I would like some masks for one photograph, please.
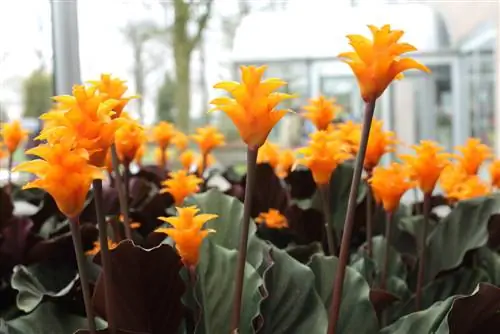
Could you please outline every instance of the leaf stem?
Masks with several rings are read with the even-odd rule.
[[[431,197],[431,193],[424,194],[423,207],[423,213],[424,219],[423,226],[423,230],[420,237],[420,245],[419,264],[416,291],[415,306],[417,312],[421,309],[421,298],[423,285],[424,281],[425,271],[426,245],[427,233],[429,221],[430,207]]]
[[[323,212],[326,221],[325,228],[328,245],[329,255],[333,255],[336,256],[338,248],[337,241],[337,236],[335,230],[335,228],[331,211],[330,202],[330,187],[329,182],[328,184],[318,185],[318,189],[321,197]]]
[[[90,291],[89,285],[89,281],[85,267],[85,255],[83,249],[81,235],[79,225],[79,220],[78,216],[73,218],[69,218],[70,224],[70,228],[75,252],[82,291],[88,324],[89,330],[91,334],[96,334],[96,327],[94,317],[94,312],[92,308],[91,296]]]
[[[125,196],[125,192],[119,168],[120,163],[117,152],[114,142],[111,146],[111,151],[112,163],[115,175],[115,186],[118,192],[119,202],[121,214],[123,215],[123,220],[125,231],[125,235],[127,239],[132,239],[131,232],[129,214],[128,205],[127,200]]]
[[[328,330],[328,334],[335,334],[340,308],[343,285],[347,264],[349,257],[349,249],[354,223],[354,218],[357,201],[358,190],[363,168],[371,125],[375,107],[375,99],[372,102],[366,103],[365,108],[363,126],[360,147],[356,159],[349,197],[347,210],[341,243],[340,250],[339,262],[333,288]]]
[[[257,156],[258,149],[254,149],[248,148],[247,153],[247,174],[245,191],[244,208],[243,221],[241,227],[241,237],[239,247],[238,259],[236,277],[236,284],[233,305],[233,311],[231,321],[231,333],[238,333],[240,319],[242,296],[244,281],[244,272],[246,260],[248,239],[252,201],[255,183]]]
[[[116,332],[115,324],[115,317],[112,302],[112,289],[113,283],[111,269],[111,260],[108,245],[107,223],[106,222],[104,212],[102,205],[103,201],[102,184],[102,180],[96,178],[93,182],[95,204],[99,235],[99,240],[102,263],[102,274],[104,278],[105,307],[107,316],[108,328],[111,334]]]
[[[386,239],[384,253],[384,260],[381,275],[380,285],[380,289],[385,290],[387,281],[389,262],[389,253],[391,237],[392,225],[393,213],[391,212],[387,212],[386,215],[385,238]]]

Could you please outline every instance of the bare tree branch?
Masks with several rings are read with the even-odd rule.
[[[197,21],[197,30],[196,34],[192,37],[189,43],[189,48],[193,49],[197,46],[201,39],[203,35],[203,32],[207,24],[210,17],[213,3],[213,0],[206,0],[205,3],[205,7],[203,12]]]

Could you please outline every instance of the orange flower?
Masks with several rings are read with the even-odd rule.
[[[226,113],[230,118],[238,129],[242,140],[248,145],[250,149],[256,149],[264,143],[273,127],[289,110],[275,109],[281,101],[294,97],[292,95],[274,91],[286,85],[286,82],[280,79],[272,78],[261,81],[263,75],[267,66],[255,67],[257,66],[240,66],[242,83],[225,81],[215,85],[214,88],[225,90],[234,97],[220,97],[215,99],[210,102],[215,107],[211,110],[220,110]]]
[[[411,178],[416,181],[424,194],[432,194],[436,184],[443,170],[450,162],[451,154],[440,152],[444,149],[434,141],[426,140],[422,140],[419,145],[413,145],[412,148],[416,151],[416,156],[406,155],[401,155],[401,159],[409,166],[411,173]]]
[[[308,119],[315,125],[318,130],[326,130],[328,126],[329,126],[341,109],[340,105],[337,105],[335,99],[327,99],[322,96],[315,99],[310,99],[310,105],[303,107],[308,112],[304,114],[304,118]]]
[[[185,170],[189,171],[191,167],[194,164],[200,159],[199,154],[198,154],[192,150],[187,150],[180,154],[179,160],[182,166]]]
[[[372,25],[368,25],[373,37],[373,41],[361,35],[347,35],[354,52],[341,53],[339,56],[351,67],[360,87],[362,99],[366,102],[374,102],[385,90],[390,83],[395,79],[399,79],[403,78],[402,72],[411,69],[415,69],[430,73],[430,69],[411,58],[401,58],[402,54],[417,50],[413,45],[406,43],[398,43],[404,32],[400,30],[391,30],[390,25],[385,25],[380,29]]]
[[[205,223],[218,217],[216,214],[196,214],[200,211],[194,206],[182,208],[177,207],[178,217],[159,217],[159,219],[170,224],[173,227],[167,228],[159,228],[154,232],[164,233],[171,237],[175,242],[177,250],[182,259],[183,263],[187,266],[194,266],[198,263],[199,255],[199,249],[204,238],[210,233],[216,232],[215,230],[209,229],[203,229]]]
[[[492,163],[489,167],[490,176],[491,178],[491,182],[492,186],[497,187],[495,188],[500,188],[500,160],[496,160],[492,162]]]
[[[1,124],[0,135],[1,135],[9,153],[12,154],[16,151],[19,145],[27,136],[28,132],[22,129],[21,124],[19,120],[16,120],[10,123],[5,123]]]
[[[361,133],[361,124],[352,122],[354,121],[349,121],[338,124],[334,132],[334,136],[342,142],[348,145],[350,153],[356,154],[358,150],[360,145]]]
[[[458,146],[454,148],[462,154],[455,157],[469,175],[475,175],[484,161],[492,157],[492,153],[490,148],[486,145],[481,143],[481,140],[478,138],[469,138],[464,146]]]
[[[441,187],[444,193],[447,198],[452,199],[452,195],[457,192],[457,188],[467,180],[468,176],[462,165],[458,164],[449,164],[442,172],[439,181]]]
[[[394,145],[396,144],[395,135],[392,131],[384,131],[382,121],[374,119],[372,122],[366,152],[365,158],[364,165],[365,170],[370,171],[376,166],[377,166],[382,156],[386,153],[394,151]],[[356,148],[356,153],[360,147]]]
[[[465,200],[488,195],[491,191],[489,185],[484,182],[476,175],[469,175],[464,182],[458,184],[448,196],[451,200]]]
[[[189,143],[189,138],[187,135],[180,131],[177,131],[175,135],[172,140],[172,142],[176,147],[178,151],[182,151],[186,149]]]
[[[85,251],[85,255],[90,256],[94,256],[99,253],[101,249],[99,241],[95,241],[94,244],[94,248],[86,252]],[[112,240],[108,238],[108,249],[113,250],[111,249],[115,249],[118,245],[119,244],[112,241]]]
[[[211,152],[215,148],[220,146],[225,145],[224,135],[218,131],[216,127],[210,126],[202,127],[196,130],[197,133],[191,136],[194,141],[198,143],[201,153],[205,155]]]
[[[298,152],[304,154],[304,158],[298,160],[298,163],[308,167],[312,172],[314,180],[318,185],[327,184],[330,180],[331,175],[338,165],[351,157],[351,154],[347,152],[347,148],[340,142],[334,139],[331,133],[324,131],[319,131],[310,135],[311,140],[310,141],[309,146],[298,150]]]
[[[384,167],[378,166],[373,169],[372,177],[370,178],[369,182],[374,193],[374,196],[378,202],[382,202],[384,208],[386,212],[394,212],[397,208],[400,202],[400,200],[406,191],[414,187],[414,183],[409,178],[410,174],[408,168],[398,163],[393,163],[388,167]]]
[[[175,136],[177,134],[177,130],[175,129],[174,125],[165,121],[162,121],[152,128],[152,133],[153,139],[157,144],[160,148],[165,150],[169,146],[171,141]]]
[[[89,82],[94,88],[98,90],[100,94],[103,98],[103,100],[109,100],[107,99],[117,100],[118,102],[113,109],[116,113],[113,117],[119,117],[125,107],[131,99],[139,98],[139,96],[133,96],[123,97],[128,88],[125,84],[127,82],[116,78],[112,78],[110,74],[101,74],[101,79],[98,81],[91,81]]]
[[[53,98],[59,103],[56,109],[51,110],[40,117],[45,123],[44,129],[37,138],[41,140],[47,139],[49,143],[62,142],[69,142],[74,143],[75,148],[82,148],[87,150],[90,155],[90,163],[100,167],[104,166],[106,154],[114,139],[114,135],[120,121],[110,119],[114,113],[113,108],[117,105],[118,101],[114,100],[108,100],[103,102],[101,97],[97,95],[94,88],[87,88],[76,84],[73,88],[73,96],[57,96]]]
[[[267,163],[272,166],[273,169],[276,168],[279,162],[279,146],[268,141],[267,141],[258,149],[257,162],[258,164]]]
[[[5,158],[9,155],[8,151],[4,149],[4,145],[5,146],[3,142],[0,142],[0,160]]]
[[[87,193],[93,179],[102,179],[103,175],[100,169],[88,163],[89,155],[87,151],[83,149],[76,149],[72,150],[69,144],[61,142],[53,145],[41,145],[25,152],[40,157],[44,160],[38,159],[24,162],[17,166],[13,171],[21,171],[33,173],[40,178],[25,185],[22,189],[41,188],[48,192],[55,200],[59,209],[69,218],[73,218],[79,215],[83,208]]]
[[[157,166],[161,166],[162,164],[162,150],[158,147],[156,147],[154,151],[154,158],[157,165]],[[167,150],[165,152],[165,158],[169,161],[172,154],[171,151]]]
[[[134,160],[137,164],[137,165],[141,166],[142,164],[142,160],[146,151],[147,147],[147,146],[144,142],[139,148],[136,153],[134,159]],[[144,136],[144,140],[146,139]]]
[[[113,165],[112,161],[111,150],[108,150],[106,155],[105,162],[104,166],[109,173],[112,173],[113,171]]]
[[[206,166],[203,168],[206,169],[213,165],[216,161],[215,157],[211,154],[208,154],[206,157]],[[199,175],[202,173],[203,156],[199,155],[197,155],[196,165],[197,167],[197,171]]]
[[[131,163],[134,159],[136,157],[137,153],[146,141],[146,138],[143,127],[136,121],[132,119],[128,118],[123,118],[120,128],[116,131],[115,136],[115,142],[118,155],[121,161],[127,164]]]
[[[289,173],[293,166],[295,162],[295,154],[293,150],[287,149],[288,150],[283,150],[279,152],[278,165],[277,164],[276,171],[277,175],[281,178],[285,178]]]
[[[256,223],[260,224],[264,223],[267,227],[274,229],[279,229],[288,228],[288,222],[285,216],[282,215],[278,210],[274,209],[270,209],[267,213],[260,213],[258,217],[255,220]]]
[[[184,170],[180,170],[178,171],[169,173],[169,178],[161,184],[165,187],[159,193],[164,193],[168,192],[173,196],[175,201],[175,205],[181,205],[186,197],[191,195],[199,191],[198,185],[204,181],[195,175],[190,175]]]

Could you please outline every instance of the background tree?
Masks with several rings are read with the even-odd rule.
[[[175,82],[168,72],[165,75],[164,80],[162,85],[158,91],[157,98],[157,104],[156,102],[158,120],[163,120],[171,122],[175,121],[174,120],[174,113],[173,113],[175,105]]]
[[[173,50],[175,66],[175,87],[176,125],[185,132],[189,131],[190,123],[191,71],[190,64],[193,51],[199,44],[210,17],[213,3],[213,0],[201,0],[195,3],[187,0],[174,0],[170,2],[161,2],[167,17],[173,5],[174,18],[172,26],[167,30],[170,34],[171,45]],[[194,29],[194,34],[190,34],[192,26]]]
[[[52,75],[48,74],[43,67],[32,72],[31,75],[24,80],[22,85],[23,95],[24,117],[29,117],[38,118],[42,113],[46,112],[51,108],[52,104],[51,98],[53,94]]]

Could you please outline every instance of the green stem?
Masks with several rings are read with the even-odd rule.
[[[350,243],[354,225],[354,218],[357,201],[357,196],[363,168],[370,129],[375,107],[375,101],[367,103],[365,107],[364,118],[360,147],[356,158],[352,182],[349,196],[347,209],[340,249],[339,262],[335,279],[333,284],[332,297],[332,302],[330,308],[328,334],[335,334],[340,310],[343,285],[349,254]]]
[[[387,281],[389,262],[389,253],[391,236],[392,226],[392,219],[393,215],[392,212],[387,212],[386,215],[385,240],[384,259],[381,275],[380,285],[380,289],[385,290]]]
[[[96,327],[94,317],[94,313],[92,307],[91,297],[89,285],[89,281],[85,267],[86,258],[83,250],[82,241],[81,235],[79,227],[79,217],[69,218],[70,222],[70,227],[77,263],[78,269],[82,290],[89,330],[91,334],[96,334]]]
[[[426,246],[427,233],[429,221],[430,207],[431,197],[431,193],[424,194],[423,209],[424,222],[423,223],[423,230],[420,237],[420,245],[419,264],[417,280],[416,293],[415,303],[416,311],[419,311],[421,308],[421,300],[422,290],[424,282],[425,270]]]
[[[367,251],[368,257],[372,259],[373,253],[373,199],[372,190],[369,184],[367,188],[366,205],[366,231]],[[367,171],[367,180],[371,179],[371,171]]]
[[[13,156],[14,152],[9,152],[8,161],[8,167],[7,165],[8,171],[7,189],[7,193],[11,196],[12,196],[12,176],[13,160]]]
[[[337,236],[336,236],[334,224],[330,206],[329,193],[329,189],[330,187],[328,183],[323,185],[318,185],[318,189],[320,193],[322,203],[323,211],[324,216],[326,221],[325,228],[327,239],[328,244],[329,254],[330,255],[336,256],[338,247],[337,242]]]
[[[113,167],[115,175],[114,182],[115,180],[115,186],[118,192],[120,210],[124,220],[125,235],[127,239],[132,239],[130,224],[128,205],[125,195],[125,192],[119,168],[120,163],[117,152],[114,142],[111,147],[111,154]]]
[[[241,303],[244,280],[244,272],[246,260],[248,239],[252,201],[255,184],[256,168],[257,154],[258,150],[248,148],[247,153],[247,173],[245,193],[244,208],[243,221],[241,227],[241,236],[239,246],[237,269],[236,276],[236,284],[233,305],[233,309],[231,321],[231,333],[238,333],[239,323],[240,323]]]
[[[99,240],[102,263],[102,273],[104,280],[105,307],[107,316],[108,330],[112,333],[116,333],[115,318],[112,301],[112,290],[113,284],[111,268],[111,261],[108,243],[107,225],[103,208],[102,180],[96,178],[93,183],[95,206],[98,226],[99,234]]]

